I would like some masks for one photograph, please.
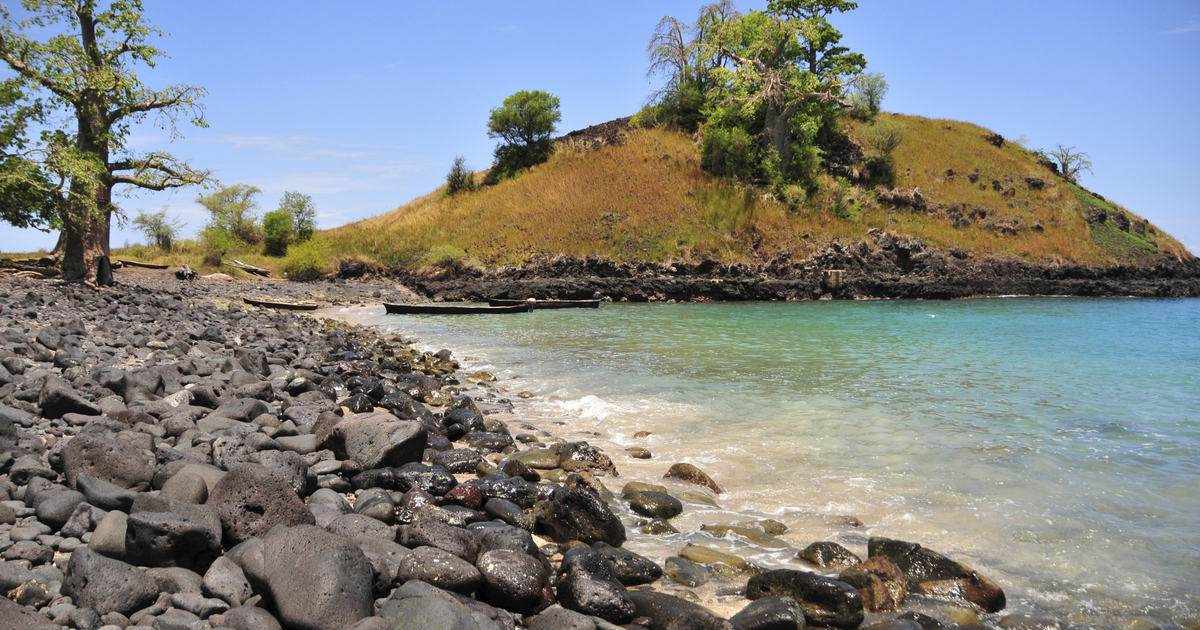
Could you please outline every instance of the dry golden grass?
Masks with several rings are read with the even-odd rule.
[[[1010,143],[998,149],[983,139],[992,132],[968,123],[883,114],[906,125],[905,138],[894,154],[897,187],[920,188],[931,208],[927,214],[879,205],[872,190],[849,189],[828,175],[799,211],[790,211],[759,190],[712,177],[700,169],[698,148],[690,137],[662,130],[633,131],[624,145],[563,147],[547,162],[518,177],[473,192],[447,196],[443,187],[383,215],[318,233],[320,252],[330,260],[355,257],[414,269],[451,258],[457,263],[493,266],[523,263],[536,256],[601,255],[620,260],[716,259],[727,262],[761,260],[783,255],[801,259],[832,239],[861,240],[873,227],[924,240],[933,246],[1040,261],[1110,263],[1116,259],[1092,241],[1078,196],[1039,164],[1031,152]],[[974,208],[986,209],[988,218],[1024,226],[1043,225],[1044,231],[1025,229],[1008,235],[977,225],[956,228],[947,218],[954,203],[967,214]],[[248,263],[277,270],[285,262],[248,251],[229,255]],[[1157,245],[1168,252],[1186,252],[1181,245],[1158,230]],[[159,263],[187,259],[195,267],[200,258],[188,251],[152,259]],[[1024,182],[1031,175],[1049,183],[1044,190],[1033,190]],[[863,133],[862,122],[847,122],[847,131],[853,138]],[[839,219],[834,206],[851,208]],[[1000,182],[1007,195],[993,189],[992,180]],[[976,184],[967,179],[972,172],[980,175]]]

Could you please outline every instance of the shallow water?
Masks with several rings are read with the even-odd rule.
[[[817,540],[836,540],[865,558],[867,537],[879,535],[919,542],[968,564],[1004,587],[1011,612],[1050,614],[1084,624],[1124,627],[1200,622],[1200,300],[1008,298],[937,302],[839,302],[708,304],[610,304],[598,310],[539,311],[515,316],[385,316],[382,307],[347,311],[339,315],[416,338],[427,349],[450,348],[468,368],[493,371],[518,410],[508,421],[527,422],[568,439],[586,439],[608,451],[623,477],[604,480],[614,492],[627,480],[657,481],[676,460],[696,463],[724,487],[717,509],[693,503],[673,521],[683,534],[660,538],[637,536],[626,546],[661,562],[688,541],[731,550],[771,568],[797,566],[795,550]],[[790,550],[772,550],[699,532],[700,524],[728,524],[769,517],[785,522]],[[634,460],[623,451],[632,445],[648,448],[654,459]],[[842,524],[846,514],[861,519],[862,528]],[[515,398],[524,389],[537,395],[528,401]]]

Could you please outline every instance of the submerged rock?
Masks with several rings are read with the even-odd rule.
[[[970,603],[985,612],[993,613],[1005,609],[1006,599],[1003,590],[993,582],[972,569],[941,554],[925,548],[918,544],[873,536],[869,541],[868,549],[870,558],[881,557],[894,563],[905,575],[912,591],[936,598]]]

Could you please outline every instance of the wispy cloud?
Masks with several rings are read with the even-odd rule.
[[[509,24],[511,25],[498,26],[493,28],[494,31],[507,34],[516,33],[521,32],[521,28],[517,25]]]
[[[1200,18],[1195,16],[1183,26],[1178,28],[1166,31],[1164,34],[1179,34],[1193,32],[1200,32]]]

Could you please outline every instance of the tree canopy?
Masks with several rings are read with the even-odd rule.
[[[164,152],[139,153],[126,145],[132,128],[152,114],[173,138],[180,135],[177,125],[182,119],[203,127],[202,89],[182,84],[155,91],[142,83],[133,70],[138,64],[152,69],[163,54],[149,41],[162,33],[144,19],[141,0],[25,0],[23,20],[16,20],[0,5],[0,58],[14,74],[0,83],[0,195],[20,203],[6,206],[3,219],[15,225],[63,229],[56,253],[61,255],[64,279],[95,278],[97,257],[109,255],[109,224],[116,207],[112,202],[113,188],[161,190],[205,183],[212,175]]]
[[[500,178],[514,174],[518,171],[546,161],[552,152],[552,135],[556,130],[556,124],[561,121],[560,99],[546,92],[535,90],[518,92],[505,99],[501,107],[492,109],[488,122],[489,138],[499,139],[503,142],[495,150],[496,163],[493,168],[494,174]]]

